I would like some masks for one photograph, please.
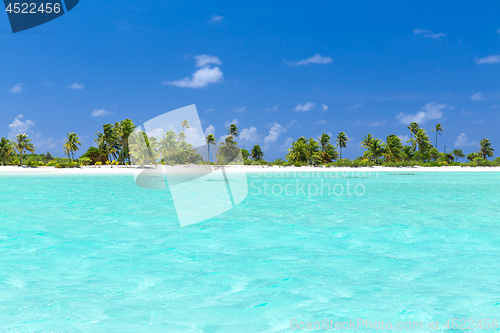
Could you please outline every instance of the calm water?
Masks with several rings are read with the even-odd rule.
[[[500,173],[417,173],[406,175],[383,173],[367,175],[352,173],[333,178],[320,177],[316,174],[278,175],[268,178],[255,174],[249,175],[249,195],[242,204],[218,217],[196,225],[180,228],[168,190],[144,190],[135,186],[133,176],[108,176],[0,175],[0,331],[45,332],[290,332],[290,320],[317,322],[326,319],[335,322],[363,319],[373,322],[424,322],[439,320],[439,331],[455,331],[442,326],[447,319],[489,320],[500,318]],[[335,194],[313,192],[323,184],[337,185]],[[348,181],[354,193],[338,195]],[[357,331],[372,331],[362,327]]]

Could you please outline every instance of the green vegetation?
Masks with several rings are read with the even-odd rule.
[[[28,138],[28,134],[18,134],[15,141],[14,142],[14,148],[18,151],[19,155],[19,166],[21,166],[22,158],[22,154],[26,151],[28,151],[34,153],[35,149],[34,145],[31,142],[32,140]]]
[[[67,158],[54,158],[50,153],[35,155],[35,147],[27,134],[18,134],[14,141],[2,137],[0,141],[0,164],[5,165],[25,165],[33,167],[53,166],[59,168],[70,167],[79,167],[83,165],[100,165],[136,164],[144,166],[150,164],[234,164],[259,165],[298,166],[355,167],[384,166],[391,167],[402,167],[421,166],[438,167],[447,165],[480,167],[481,166],[500,166],[500,158],[489,160],[494,157],[494,150],[490,141],[486,138],[480,141],[477,151],[465,155],[462,150],[456,149],[448,153],[440,152],[437,147],[438,139],[444,130],[441,124],[437,124],[431,132],[436,132],[435,145],[433,146],[426,131],[414,122],[407,126],[411,137],[405,144],[394,134],[387,136],[385,142],[369,133],[362,138],[359,149],[364,149],[363,155],[353,160],[342,159],[342,150],[346,148],[349,140],[345,132],[341,132],[334,138],[335,146],[331,137],[324,132],[318,139],[301,137],[292,142],[286,156],[286,160],[280,159],[270,162],[264,161],[265,153],[259,145],[253,146],[251,150],[240,149],[236,140],[240,134],[236,124],[231,124],[228,129],[228,136],[217,147],[216,161],[203,161],[202,157],[188,141],[185,130],[191,128],[187,119],[181,122],[182,131],[178,134],[171,130],[162,134],[159,138],[147,136],[145,132],[136,131],[137,126],[129,118],[114,124],[104,124],[101,132],[96,132],[96,147],[90,147],[79,159],[75,159],[75,155],[81,145],[78,135],[74,132],[68,133],[63,148]],[[208,156],[210,156],[211,146],[217,145],[217,139],[212,133],[205,138]],[[459,162],[466,157],[467,163]]]

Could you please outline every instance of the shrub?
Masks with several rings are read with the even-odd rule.
[[[480,157],[476,157],[471,164],[473,165],[471,166],[484,166],[486,161],[484,158]]]
[[[439,163],[441,162],[434,161],[431,161],[423,163],[423,166],[430,167],[439,167],[443,165]]]
[[[82,157],[77,161],[83,165],[90,165],[91,161],[92,160],[88,157]]]

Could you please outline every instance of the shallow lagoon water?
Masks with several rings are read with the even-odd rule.
[[[198,224],[181,228],[168,190],[145,190],[135,186],[133,175],[0,175],[0,331],[67,332],[291,332],[290,320],[317,322],[327,319],[336,322],[363,319],[373,322],[440,322],[439,331],[455,331],[443,326],[447,319],[485,320],[500,319],[500,173],[396,173],[360,174],[353,172],[335,176],[313,173],[264,175],[249,172],[249,194],[243,203],[217,217]],[[348,183],[364,190],[362,195],[314,193],[323,184],[346,188]],[[357,331],[373,331],[362,327]]]

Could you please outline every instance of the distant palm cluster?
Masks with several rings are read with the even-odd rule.
[[[466,157],[460,149],[456,149],[450,152],[440,152],[437,148],[438,135],[443,131],[442,125],[438,123],[432,131],[436,133],[436,142],[434,147],[425,131],[417,123],[413,122],[408,127],[411,137],[404,146],[399,137],[393,134],[388,136],[385,142],[369,134],[362,138],[361,147],[365,149],[363,155],[352,162],[342,159],[342,148],[346,148],[349,139],[344,132],[339,133],[336,139],[336,145],[332,146],[330,136],[324,133],[317,141],[312,138],[308,140],[303,137],[292,143],[292,147],[288,151],[287,158],[288,162],[311,165],[332,164],[332,166],[382,165],[401,166],[421,164],[429,166],[449,165],[455,163],[461,158]],[[487,160],[490,157],[494,157],[494,151],[488,139],[483,139],[477,152],[468,154],[467,158],[472,165],[490,165]],[[498,159],[493,165],[500,164]],[[340,147],[340,154],[335,150]]]
[[[435,147],[430,141],[427,132],[416,123],[412,123],[407,127],[410,132],[410,138],[404,146],[400,138],[394,134],[387,136],[385,142],[369,134],[362,138],[361,147],[365,149],[363,155],[352,161],[342,158],[342,149],[346,148],[349,140],[345,132],[338,133],[333,146],[330,135],[324,133],[318,139],[301,137],[292,143],[285,160],[278,159],[273,162],[265,162],[264,153],[259,145],[255,145],[250,151],[239,148],[236,139],[240,135],[236,124],[231,124],[228,129],[228,136],[219,144],[213,134],[208,134],[205,139],[207,152],[205,159],[200,153],[200,147],[195,147],[187,141],[186,129],[191,128],[187,119],[181,122],[182,131],[178,134],[170,129],[159,136],[150,136],[145,132],[137,129],[136,125],[129,118],[114,124],[104,124],[102,132],[96,132],[96,147],[92,147],[76,161],[74,157],[81,143],[77,134],[73,132],[67,134],[67,138],[63,146],[67,159],[54,159],[50,153],[39,155],[29,154],[25,164],[32,166],[54,165],[58,167],[77,167],[82,165],[125,164],[145,165],[156,164],[258,164],[285,165],[370,166],[374,165],[399,166],[423,165],[427,166],[460,165],[459,159],[467,157],[469,163],[465,165],[477,166],[500,165],[500,158],[488,162],[488,158],[494,157],[494,151],[488,138],[481,140],[477,152],[465,156],[460,148],[449,152],[440,152],[437,148],[438,137],[443,131],[442,125],[438,123],[432,131],[436,133]],[[3,165],[23,165],[23,155],[35,152],[35,147],[27,134],[18,134],[15,140],[0,139],[0,158]],[[213,162],[210,158],[210,146],[216,146],[218,151]]]
[[[141,130],[137,130],[137,126],[129,119],[113,124],[103,124],[103,132],[97,132],[96,147],[91,147],[80,159],[88,159],[89,164],[106,163],[114,162],[114,164],[131,164],[143,166],[153,164],[193,164],[206,162],[211,163],[208,159],[205,161],[198,151],[199,147],[194,147],[187,139],[186,129],[192,128],[187,120],[181,122],[182,131],[178,133],[172,130],[166,131],[159,136],[152,136]],[[215,161],[221,164],[235,162],[240,151],[234,138],[238,136],[238,130],[233,123],[228,130],[228,135],[224,141],[220,143]],[[211,134],[206,137],[208,156],[210,151],[210,145],[216,145],[215,136]]]

